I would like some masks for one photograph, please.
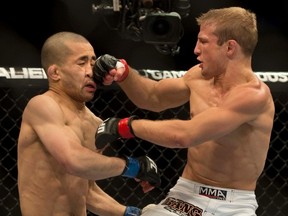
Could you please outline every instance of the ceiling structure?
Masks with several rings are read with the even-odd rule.
[[[135,41],[125,37],[119,33],[119,29],[115,29],[109,23],[107,17],[113,15],[114,11],[108,10],[99,13],[92,12],[93,5],[97,4],[102,1],[92,0],[46,0],[36,1],[28,0],[24,1],[16,0],[11,1],[2,1],[1,5],[0,22],[0,67],[41,67],[39,54],[42,45],[45,39],[52,34],[59,31],[73,31],[81,34],[87,38],[94,47],[97,56],[106,53],[113,55],[120,58],[124,58],[134,67],[140,69],[181,70],[186,70],[193,65],[197,63],[196,58],[193,52],[198,32],[198,28],[194,18],[212,8],[216,8],[230,6],[242,6],[255,12],[257,16],[259,35],[259,42],[254,55],[253,64],[254,70],[259,71],[288,71],[288,32],[287,34],[288,20],[287,16],[288,8],[288,1],[283,0],[276,3],[239,0],[238,1],[228,0],[217,1],[213,0],[191,0],[190,5],[189,16],[182,17],[181,21],[184,28],[184,34],[178,44],[180,48],[179,54],[173,56],[161,54],[154,46],[143,41]],[[106,0],[106,4],[113,1]]]

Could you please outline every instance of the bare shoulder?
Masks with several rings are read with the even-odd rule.
[[[49,115],[51,118],[55,117],[53,118],[61,117],[61,113],[62,113],[61,109],[59,105],[55,100],[44,93],[45,94],[37,95],[30,99],[25,108],[23,115],[23,117],[31,120],[35,120],[36,118],[40,122],[46,118],[49,118]]]
[[[248,112],[257,112],[255,113],[263,112],[268,109],[272,109],[273,105],[273,100],[272,95],[268,86],[263,82],[257,78],[245,84],[241,85],[240,85],[235,88],[228,94],[226,102],[233,106],[235,106],[235,108],[238,108],[243,111]]]
[[[265,83],[257,78],[256,79],[246,84],[247,85],[240,86],[240,88],[242,88],[244,96],[245,94],[247,98],[251,100],[256,101],[256,103],[258,103],[262,106],[266,104],[270,100],[272,100],[272,97],[270,89]]]
[[[40,94],[35,96],[30,99],[27,105],[37,105],[42,103],[47,104],[45,103],[50,103],[52,99],[52,98],[48,96],[44,93],[45,94]]]
[[[200,69],[199,64],[198,64],[194,66],[189,69],[184,76],[184,79],[189,80],[194,79],[198,79],[203,78],[201,72],[201,67]]]
[[[45,94],[45,93],[40,95],[35,96],[29,100],[28,104],[27,104],[26,108],[36,110],[44,110],[52,107],[58,104],[57,103],[55,100]]]

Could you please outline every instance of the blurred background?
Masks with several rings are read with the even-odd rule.
[[[272,2],[247,0],[132,0],[43,0],[39,1],[25,0],[1,1],[0,26],[0,207],[0,216],[20,216],[17,183],[17,141],[22,113],[29,99],[35,95],[44,92],[47,87],[46,79],[10,79],[9,75],[14,68],[20,75],[32,68],[41,73],[40,56],[41,46],[50,35],[60,31],[72,31],[81,34],[87,38],[94,47],[97,56],[108,53],[119,58],[125,58],[129,64],[139,70],[141,74],[150,77],[166,78],[160,74],[165,70],[165,75],[174,75],[178,71],[183,72],[198,62],[193,52],[199,30],[194,18],[212,8],[218,8],[232,6],[241,6],[251,10],[256,13],[258,22],[259,41],[254,54],[253,63],[254,71],[261,72],[262,78],[267,77],[267,83],[271,88],[275,104],[276,111],[270,147],[264,171],[258,183],[256,193],[259,204],[257,216],[288,216],[288,210],[288,107],[288,30],[288,1],[276,0]],[[149,203],[156,203],[165,197],[170,188],[174,185],[182,171],[186,160],[186,149],[169,149],[156,146],[138,139],[118,142],[126,142],[120,144],[116,142],[107,149],[104,153],[108,155],[124,155],[139,156],[147,153],[158,165],[161,175],[162,183],[160,187],[144,195],[138,185],[132,180],[119,177],[103,180],[97,182],[103,189],[121,203],[143,207]],[[103,119],[113,116],[126,117],[134,114],[142,118],[155,119],[163,119],[174,118],[187,119],[189,115],[189,104],[159,113],[150,112],[139,109],[133,105],[122,91],[116,88],[111,87],[97,90],[95,98],[86,105],[98,116]]]
[[[11,1],[2,1],[0,17],[0,66],[40,66],[39,53],[44,40],[53,33],[60,31],[73,31],[81,34],[88,38],[93,45],[97,56],[108,53],[128,60],[130,64],[136,68],[150,69],[185,70],[197,62],[193,51],[198,31],[195,18],[209,9],[230,6],[240,6],[250,9],[256,13],[258,18],[259,38],[258,46],[255,52],[253,64],[255,70],[283,71],[288,69],[288,33],[287,29],[288,23],[288,1],[282,0],[263,2],[243,0],[169,0],[126,0],[118,1],[120,9],[113,9],[113,0],[43,0],[39,1],[25,0],[13,0]],[[172,24],[171,28],[165,30],[165,25],[159,25],[160,30],[154,34],[146,35],[146,39],[157,39],[157,34],[164,34],[172,39],[178,36],[169,34],[177,28],[178,21],[168,16],[169,12],[176,11],[182,16],[180,21],[183,26],[183,34],[178,43],[180,50],[176,55],[163,54],[156,49],[154,44],[149,44],[142,40],[143,33],[151,32],[148,27],[140,32],[137,23],[139,19],[147,14],[150,9],[150,13],[166,14],[165,20]],[[142,24],[141,28],[146,27]]]

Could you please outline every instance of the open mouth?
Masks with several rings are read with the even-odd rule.
[[[89,82],[85,85],[85,89],[86,88],[90,91],[95,91],[96,89],[96,84],[93,82]]]

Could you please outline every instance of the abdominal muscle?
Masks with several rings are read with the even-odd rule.
[[[86,216],[86,197],[88,189],[88,180],[79,178],[79,177],[68,174],[61,165],[55,161],[55,159],[45,151],[42,150],[39,144],[31,144],[35,146],[26,149],[19,159],[19,166],[25,167],[25,172],[24,169],[20,169],[19,177],[18,181],[20,193],[20,202],[22,214],[24,216],[38,215],[47,216]]]
[[[246,151],[242,152],[243,148],[238,148],[231,144],[225,145],[210,141],[188,149],[187,163],[182,174],[182,177],[196,182],[217,187],[229,188],[241,190],[248,190],[252,191],[255,190],[257,180],[262,171],[263,167],[259,167],[251,155],[248,155]]]
[[[59,179],[51,176],[50,179],[43,180],[41,184],[37,183],[40,181],[32,181],[22,192],[20,203],[21,203],[23,216],[28,215],[36,215],[38,210],[38,215],[49,216],[86,216],[86,198],[87,184],[78,178],[73,176],[70,176],[66,174]],[[35,211],[35,214],[32,213]]]

